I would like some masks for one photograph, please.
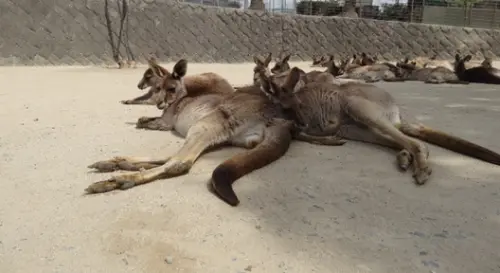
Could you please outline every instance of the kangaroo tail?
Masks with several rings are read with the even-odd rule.
[[[458,137],[421,125],[408,123],[404,123],[400,128],[401,132],[407,135],[444,148],[465,155],[481,160],[497,165],[500,165],[500,154],[497,153],[479,145]]]
[[[232,184],[241,177],[253,171],[261,168],[275,161],[284,155],[288,149],[291,142],[291,135],[290,130],[292,122],[275,120],[270,126],[265,129],[263,141],[252,149],[238,154],[222,163],[213,171],[211,184],[215,194],[225,202],[232,206],[237,206],[239,202],[238,198],[233,189]]]

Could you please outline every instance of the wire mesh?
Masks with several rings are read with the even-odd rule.
[[[445,25],[500,29],[500,0],[183,0],[186,2],[241,9],[248,9],[254,1],[263,3],[267,12],[273,12],[321,16],[344,16],[369,19],[383,20]]]

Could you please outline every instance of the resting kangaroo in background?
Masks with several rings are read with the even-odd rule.
[[[335,63],[334,56],[330,54],[329,59],[324,61],[325,66],[327,67],[326,71],[322,71],[314,70],[306,73],[305,76],[308,81],[323,81],[336,82],[335,77],[341,75],[342,71]],[[286,55],[282,60],[279,60],[271,70],[272,73],[276,75],[284,75],[290,71],[290,67],[288,62],[290,55]],[[254,71],[254,79],[259,77],[259,74]],[[258,66],[260,65],[256,63]]]
[[[313,56],[313,59],[311,67],[326,67],[327,59],[323,56],[319,57]]]
[[[122,101],[123,104],[138,104],[157,105],[163,102],[165,96],[170,96],[173,92],[173,86],[167,86],[163,89],[158,86],[163,83],[164,77],[171,74],[166,69],[158,65],[155,58],[148,59],[149,68],[145,71],[141,80],[138,84],[138,88],[142,90],[150,86],[150,90],[145,94],[131,100]],[[192,75],[189,75],[184,78],[184,83],[188,90],[197,88],[200,86],[209,85],[218,90],[218,92],[225,93],[229,93],[234,92],[234,89],[228,81],[216,73],[210,72]]]
[[[424,184],[429,178],[432,172],[428,162],[428,151],[425,145],[409,137],[414,137],[450,150],[495,164],[500,166],[500,155],[476,144],[420,124],[412,124],[402,118],[400,110],[393,97],[386,91],[373,85],[361,83],[348,83],[337,86],[332,84],[317,82],[304,82],[302,76],[305,72],[294,66],[283,85],[275,83],[273,77],[261,73],[263,92],[275,98],[284,109],[290,109],[295,115],[295,127],[300,131],[295,138],[318,144],[329,145],[343,145],[348,139],[376,144],[399,150],[397,158],[399,167],[403,170],[407,170],[413,164],[413,176],[417,184]]]
[[[378,63],[371,65],[353,66],[344,61],[344,67],[343,69],[344,73],[336,78],[343,79],[352,79],[363,80],[367,82],[376,82],[381,80],[390,81],[402,81],[402,70],[396,66],[392,64],[387,62],[383,63]]]
[[[421,81],[421,82],[437,84],[445,83],[468,84],[468,82],[459,80],[455,73],[447,68],[438,66],[433,68],[426,67],[422,68],[417,68],[415,61],[410,63],[409,62],[407,57],[403,62],[399,62],[395,65],[400,68],[404,71],[401,79],[408,81]],[[390,79],[387,81],[391,81]]]
[[[174,92],[171,88],[175,86],[175,101],[168,101],[162,117],[154,118],[142,118],[138,120],[139,127],[157,130],[175,130],[186,139],[182,147],[171,156],[156,159],[148,157],[117,157],[92,164],[88,167],[103,171],[127,170],[135,172],[113,176],[109,179],[91,184],[86,190],[87,193],[100,193],[119,189],[123,190],[158,180],[182,175],[188,172],[196,161],[208,148],[225,144],[249,149],[232,157],[216,167],[212,174],[211,185],[215,194],[232,206],[238,205],[239,201],[232,187],[233,182],[246,174],[270,164],[281,157],[288,150],[291,140],[292,122],[287,119],[279,106],[274,104],[262,93],[251,93],[243,92],[221,93],[206,81],[199,82],[198,88],[187,89],[183,80],[187,70],[187,60],[180,60],[174,67],[172,73],[164,72],[161,88],[167,88],[166,92]],[[154,73],[158,73],[163,70],[155,66]],[[153,127],[148,126],[153,121]]]
[[[486,62],[486,66],[484,65],[467,69],[465,67],[465,62],[469,62],[472,58],[472,56],[468,55],[463,58],[461,58],[459,54],[455,54],[455,72],[459,79],[463,81],[471,82],[475,83],[494,84],[500,84],[500,76],[497,69],[493,68],[492,66],[488,67]]]

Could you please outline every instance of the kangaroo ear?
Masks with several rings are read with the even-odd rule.
[[[264,63],[261,59],[261,58],[255,55],[254,54],[253,59],[255,64],[259,66],[264,66]]]
[[[329,56],[329,61],[334,61],[334,56],[335,55],[331,54]]]
[[[187,72],[187,60],[183,59],[181,59],[175,64],[173,70],[172,77],[176,79],[179,79],[185,76]]]
[[[437,58],[437,54],[435,54],[429,58],[431,59],[429,60],[436,60]]]
[[[155,76],[160,77],[164,77],[168,72],[166,69],[159,65],[154,57],[150,57],[148,60],[148,65],[149,67],[152,71]]]
[[[457,52],[455,56],[455,61],[458,62],[461,60],[460,56]]]
[[[268,55],[265,60],[263,64],[267,67],[269,65],[272,60],[272,54],[273,53],[269,52]]]
[[[303,74],[305,74],[305,72],[299,68],[297,67],[293,67],[289,73],[282,87],[283,87],[284,90],[289,93],[292,93],[300,79]]]
[[[405,60],[404,58],[403,63],[405,63],[405,64],[409,62],[409,57],[405,57]]]
[[[366,58],[367,56],[368,55],[364,52],[362,52],[361,55],[362,58]]]
[[[282,63],[288,62],[291,56],[291,54],[286,55],[282,60]]]
[[[463,60],[465,62],[467,62],[471,60],[472,58],[472,56],[471,55],[467,55]]]

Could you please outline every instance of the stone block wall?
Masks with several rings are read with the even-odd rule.
[[[378,53],[391,60],[408,56],[438,54],[442,57],[450,58],[459,50],[462,54],[471,53],[479,57],[483,54],[493,57],[500,56],[500,32],[494,30],[465,28],[333,17],[319,17],[245,11],[189,4],[166,0],[130,0],[130,25],[129,40],[138,62],[143,62],[148,54],[154,54],[162,61],[174,61],[185,57],[191,62],[236,62],[251,61],[253,55],[272,52],[275,56],[285,52],[294,54],[293,59],[311,60],[312,55],[331,53],[337,56],[344,56],[357,52]],[[113,63],[104,16],[104,0],[0,0],[0,65],[101,65],[105,63]],[[115,8],[111,14],[115,25],[113,29],[118,30],[118,15]],[[111,5],[116,8],[115,0],[110,0]]]

